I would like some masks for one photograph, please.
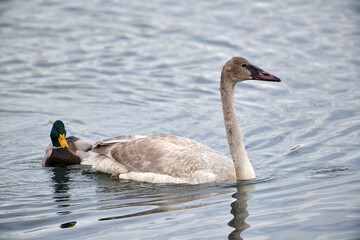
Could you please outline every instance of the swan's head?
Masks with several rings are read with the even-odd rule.
[[[242,57],[234,57],[228,61],[224,66],[222,72],[222,79],[228,79],[235,83],[247,80],[259,80],[266,81],[281,82],[281,80],[277,77],[266,71],[265,71],[258,67],[252,64],[246,59]]]
[[[58,120],[54,122],[50,135],[50,137],[52,141],[53,146],[56,147],[67,148],[68,146],[68,145],[65,138],[66,136],[66,132],[65,127],[63,122],[59,120]]]

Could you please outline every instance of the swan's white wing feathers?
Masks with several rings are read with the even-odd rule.
[[[115,145],[129,142],[130,141],[134,141],[138,139],[146,138],[147,135],[130,135],[126,136],[119,136],[112,138],[102,140],[95,143],[93,148],[93,152],[100,154],[108,154]]]

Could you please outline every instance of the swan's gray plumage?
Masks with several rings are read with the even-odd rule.
[[[226,132],[232,160],[212,149],[204,145],[193,140],[182,137],[161,134],[121,136],[100,141],[95,144],[90,154],[82,156],[82,164],[91,164],[95,170],[118,175],[120,178],[159,183],[168,183],[166,182],[195,184],[214,181],[239,180],[243,180],[255,178],[255,173],[246,153],[233,101],[235,85],[239,82],[246,80],[280,81],[280,79],[261,69],[253,65],[246,59],[239,57],[234,57],[225,64],[221,74],[220,89]]]
[[[216,151],[200,143],[190,139],[176,136],[157,134],[151,135],[142,135],[120,136],[115,138],[103,140],[95,143],[92,152],[99,154],[99,156],[112,159],[122,166],[120,174],[132,172],[139,173],[154,173],[164,177],[159,177],[158,182],[162,182],[166,180],[166,176],[170,176],[174,178],[175,182],[180,182],[195,183],[202,182],[197,175],[205,179],[210,179],[213,181],[221,181],[230,180],[235,178],[235,173],[232,160],[228,158]],[[84,164],[89,160],[85,160]]]

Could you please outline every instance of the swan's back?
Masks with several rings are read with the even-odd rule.
[[[93,151],[98,154],[109,156],[129,171],[125,173],[120,173],[120,178],[138,178],[142,176],[152,177],[151,178],[144,181],[159,182],[181,182],[194,184],[203,182],[231,180],[235,179],[235,173],[233,161],[220,153],[196,141],[187,138],[175,136],[158,134],[152,135],[139,135],[121,136],[100,141],[95,144]]]

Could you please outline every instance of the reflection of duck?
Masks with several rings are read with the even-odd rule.
[[[69,208],[70,206],[71,208],[70,200],[71,202],[71,195],[67,192],[70,190],[69,183],[71,179],[69,175],[74,170],[67,168],[56,167],[51,169],[53,173],[52,180],[53,180],[54,192],[54,199],[57,204],[57,207],[60,209],[56,212],[60,215],[68,215],[72,213]],[[75,226],[76,225],[76,221],[70,221],[72,222],[67,222],[60,225],[54,226],[49,228],[70,228]]]
[[[234,57],[225,64],[222,70],[221,77],[220,88],[224,119],[228,142],[230,150],[232,156],[232,160],[218,152],[204,145],[193,140],[177,136],[161,135],[140,135],[122,136],[104,140],[97,142],[90,155],[80,155],[84,160],[81,164],[91,164],[96,170],[117,175],[121,178],[143,181],[154,182],[167,182],[195,184],[214,181],[239,180],[251,179],[255,178],[254,170],[247,156],[237,118],[233,99],[234,95],[235,84],[247,80],[259,80],[280,82],[280,79],[265,71],[253,65],[246,59],[239,57]]]
[[[246,223],[246,219],[249,215],[249,213],[247,209],[247,201],[253,197],[247,193],[251,191],[255,190],[255,184],[245,185],[239,183],[237,187],[237,192],[232,196],[237,199],[231,204],[231,215],[232,213],[234,217],[228,224],[228,225],[236,229],[230,233],[228,237],[229,240],[242,240],[241,234],[242,232],[250,227],[250,225]]]
[[[87,151],[92,148],[91,144],[84,140],[76,137],[72,136],[66,138],[66,132],[65,127],[63,122],[59,120],[54,122],[50,135],[52,143],[47,147],[44,157],[43,155],[42,165],[46,167],[59,166],[65,166],[69,165],[80,164],[81,160],[77,155],[77,151]]]
[[[66,194],[69,189],[69,185],[70,177],[68,176],[71,170],[67,168],[53,168],[52,170],[53,174],[52,178],[54,185],[55,194]]]
[[[55,202],[58,202],[58,208],[65,208],[70,206],[71,205],[66,203],[66,202],[71,200],[71,196],[68,192],[70,188],[69,187],[69,183],[70,179],[69,175],[72,170],[68,168],[55,167],[50,170],[53,172],[52,181],[53,179],[54,195]],[[69,211],[61,210],[58,214],[62,215],[71,213]]]

